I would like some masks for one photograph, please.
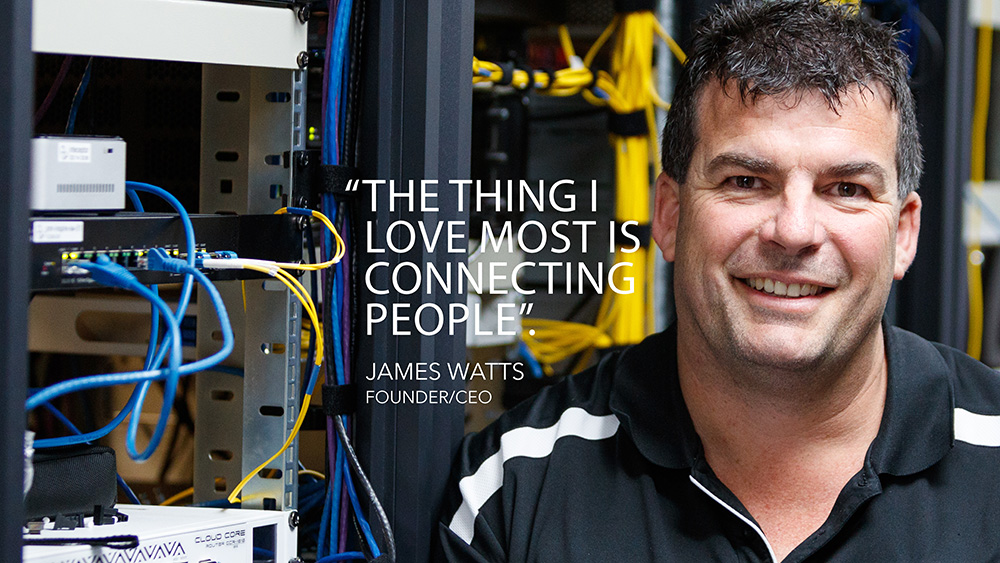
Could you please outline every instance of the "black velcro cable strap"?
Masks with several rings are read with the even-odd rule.
[[[655,0],[615,0],[614,7],[616,13],[623,14],[634,12],[649,11],[654,11],[656,7],[655,4]]]
[[[75,538],[71,537],[49,538],[23,538],[23,545],[46,546],[58,546],[81,545],[99,547],[103,547],[120,550],[133,549],[139,547],[139,540],[138,536],[132,535],[119,535],[112,536],[89,538],[79,537]]]
[[[645,109],[626,114],[618,114],[614,112],[609,112],[608,127],[610,133],[623,137],[646,136],[649,132]]]
[[[322,390],[322,406],[324,413],[328,416],[345,415],[349,415],[356,412],[356,395],[357,389],[355,384],[348,384],[344,385],[323,385]]]
[[[392,560],[390,558],[388,554],[384,553],[378,557],[371,560],[371,563],[391,563]]]
[[[344,165],[321,165],[320,172],[319,193],[324,194],[343,195],[355,195],[357,190],[348,191],[349,183],[358,177],[358,173],[357,168]]]
[[[502,86],[510,85],[512,82],[515,68],[515,64],[513,62],[499,63],[501,71],[501,76],[495,85]]]
[[[615,221],[615,227],[614,238],[615,246],[619,248],[625,248],[632,249],[635,245],[635,241],[623,234],[626,232],[638,239],[641,248],[649,248],[652,234],[650,224],[637,224],[631,223],[626,226],[623,222]]]

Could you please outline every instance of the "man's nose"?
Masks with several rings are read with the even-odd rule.
[[[796,255],[813,250],[821,243],[824,237],[824,230],[818,216],[820,201],[811,186],[788,186],[774,203],[773,214],[763,226],[760,234],[764,241],[777,247],[783,252],[790,255]]]

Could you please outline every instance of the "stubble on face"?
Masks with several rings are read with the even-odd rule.
[[[699,140],[686,185],[677,187],[680,207],[677,229],[675,286],[680,324],[698,332],[702,358],[768,379],[765,386],[793,386],[820,372],[835,373],[855,359],[861,346],[881,345],[880,321],[893,276],[895,222],[899,219],[895,191],[895,135],[898,119],[878,92],[846,92],[843,106],[834,112],[819,95],[804,94],[792,100],[766,98],[747,104],[718,87],[701,94]],[[781,299],[746,285],[763,278],[822,285],[821,294],[797,300]],[[839,182],[856,182],[871,192],[863,198],[844,199],[830,195]],[[829,170],[844,170],[844,166],[868,170],[841,179]],[[752,187],[745,190],[732,187],[734,177]],[[871,170],[883,170],[883,177],[875,181]]]

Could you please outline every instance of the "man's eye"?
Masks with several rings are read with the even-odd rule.
[[[856,184],[845,182],[841,182],[836,187],[836,193],[839,197],[850,198],[863,197],[868,191],[862,186]]]
[[[731,183],[736,187],[742,189],[751,189],[757,186],[758,181],[756,177],[748,176],[737,176],[729,178],[729,182]]]

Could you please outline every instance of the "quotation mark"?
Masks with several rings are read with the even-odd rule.
[[[533,306],[533,303],[522,303],[520,306],[520,313],[522,316],[530,314],[531,311]]]
[[[361,179],[349,179],[346,186],[345,191],[348,192],[357,192]]]

